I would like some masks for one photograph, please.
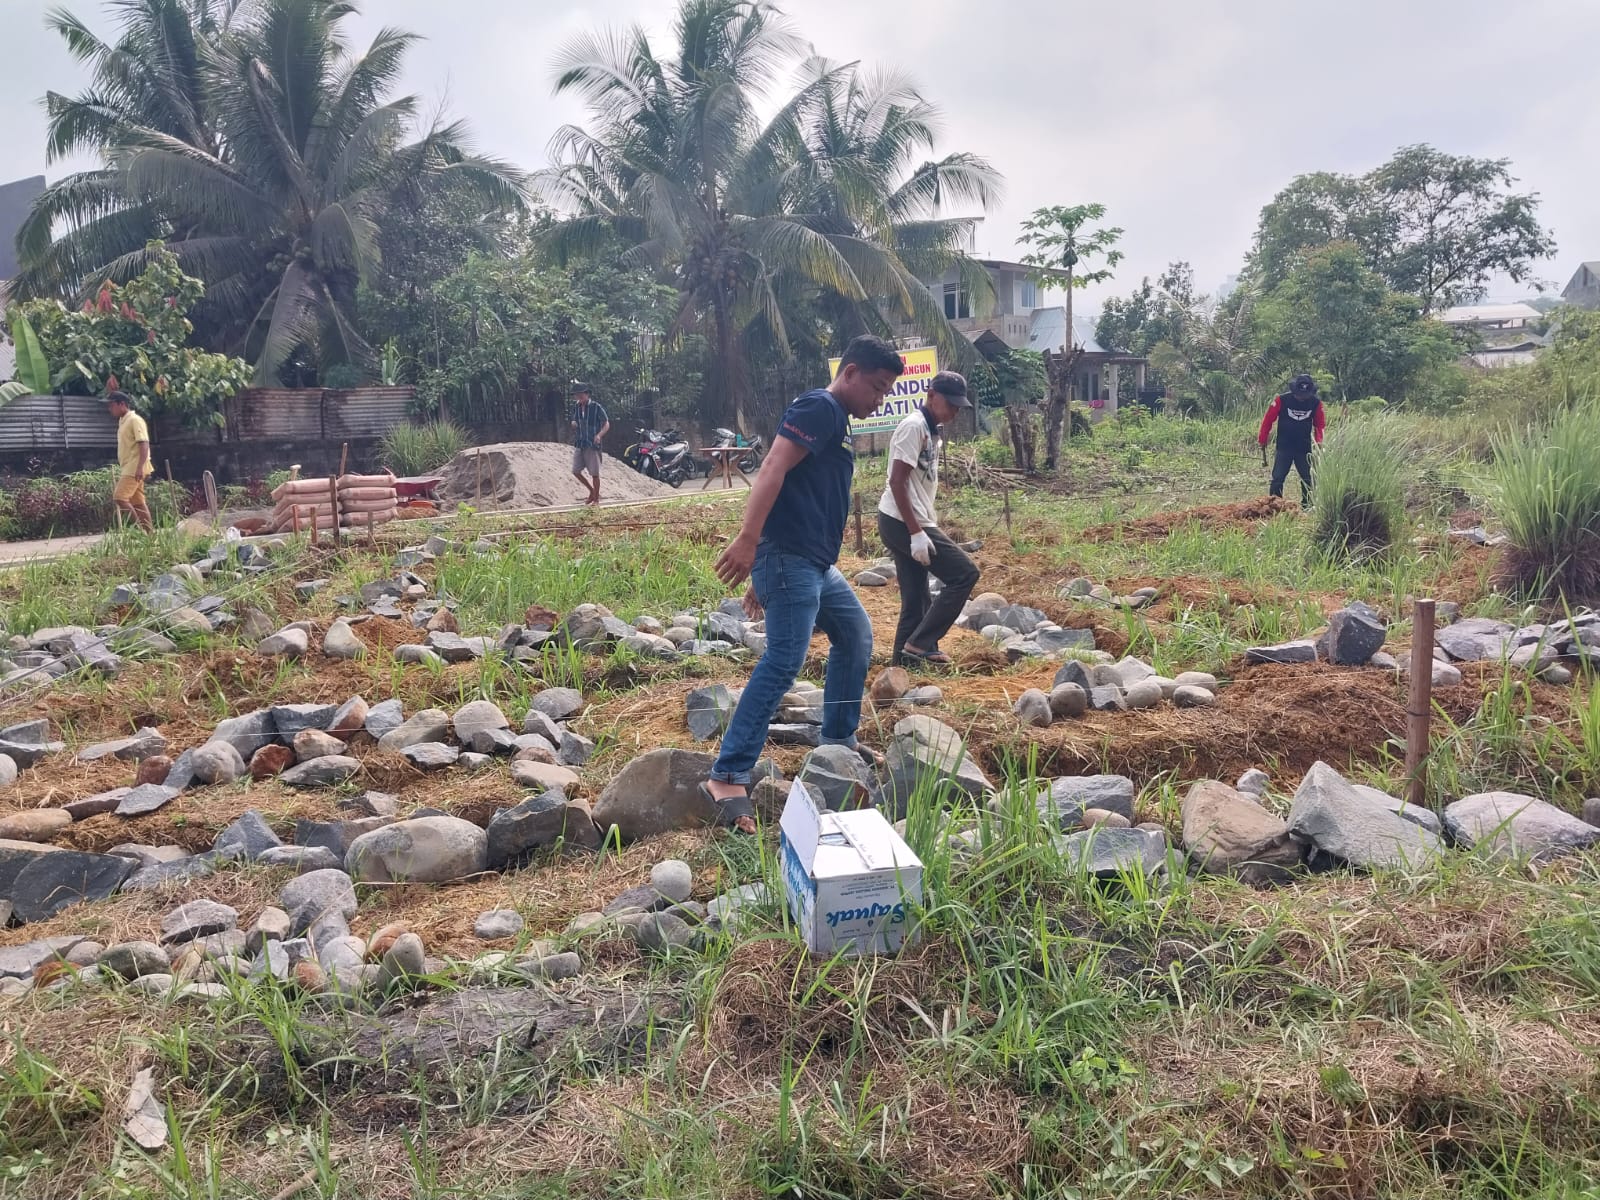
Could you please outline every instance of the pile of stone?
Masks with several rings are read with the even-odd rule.
[[[1052,621],[1042,611],[1025,605],[1008,603],[1001,594],[988,592],[969,600],[957,622],[959,626],[978,633],[1005,653],[1009,661],[1016,663],[1025,659],[1056,658],[1072,655],[1098,659],[1101,653],[1096,650],[1093,629],[1066,629]]]
[[[878,558],[871,566],[857,573],[854,577],[854,583],[861,587],[884,587],[896,581],[898,573],[895,560],[890,557]],[[981,539],[958,543],[958,548],[967,553],[975,553],[982,548],[983,543]],[[929,579],[930,594],[937,595],[942,588],[942,582],[935,576]]]
[[[1210,707],[1215,704],[1220,684],[1214,675],[1203,672],[1184,672],[1173,678],[1159,675],[1149,664],[1131,656],[1114,662],[1092,663],[1069,659],[1058,671],[1048,694],[1039,689],[1026,689],[1013,704],[1013,712],[1025,726],[1045,728],[1057,720],[1081,717],[1088,711],[1117,712],[1155,708],[1167,702],[1182,708]]]
[[[1569,683],[1577,670],[1600,668],[1600,614],[1584,609],[1569,619],[1518,626],[1486,618],[1458,618],[1457,606],[1441,602],[1435,612],[1442,624],[1435,632],[1431,672],[1433,687],[1457,686],[1463,681],[1457,662],[1499,662],[1528,671],[1547,683]],[[1322,661],[1343,666],[1367,666],[1409,674],[1410,654],[1394,657],[1382,651],[1389,627],[1380,613],[1364,603],[1354,602],[1330,617],[1328,627],[1320,636],[1246,650],[1250,662],[1292,664]]]
[[[1446,806],[1441,815],[1409,804],[1372,787],[1347,780],[1324,762],[1317,762],[1304,776],[1284,817],[1262,804],[1265,776],[1253,771],[1232,787],[1210,779],[1193,784],[1182,805],[1183,841],[1196,870],[1235,874],[1256,885],[1285,882],[1295,871],[1332,869],[1426,871],[1437,867],[1451,846],[1500,858],[1525,857],[1538,863],[1600,843],[1600,828],[1535,798],[1500,792],[1469,795]],[[1600,817],[1600,800],[1585,805],[1587,817]]]
[[[663,955],[682,950],[703,951],[715,938],[747,929],[752,916],[773,916],[774,899],[760,882],[740,886],[703,903],[693,899],[693,873],[682,860],[668,859],[653,866],[648,883],[624,890],[601,909],[578,914],[565,929],[568,937],[628,936],[645,952]]]
[[[204,744],[168,759],[166,738],[155,728],[79,750],[80,762],[114,758],[138,764],[134,784],[0,819],[0,902],[18,922],[42,920],[70,904],[210,874],[220,863],[241,859],[303,870],[338,867],[363,880],[440,881],[513,866],[550,845],[597,848],[602,837],[585,800],[568,797],[581,781],[577,771],[595,751],[593,742],[567,726],[585,705],[576,689],[548,688],[534,696],[519,734],[492,701],[471,701],[454,712],[428,708],[406,717],[398,699],[370,705],[359,695],[341,704],[283,704],[223,720]],[[285,846],[254,810],[220,833],[209,853],[171,854],[168,848],[128,845],[103,855],[64,850],[50,843],[73,822],[108,813],[127,818],[156,813],[192,787],[231,784],[247,775],[297,788],[332,788],[356,778],[363,766],[349,744],[359,737],[423,770],[485,770],[498,757],[508,759],[512,780],[533,792],[525,801],[497,812],[485,829],[442,813],[419,810],[410,821],[397,821],[395,797],[373,792],[340,804],[357,810],[350,819],[333,822],[298,821],[291,844]],[[65,749],[42,720],[0,729],[0,780]]]
[[[1058,590],[1060,598],[1069,602],[1096,604],[1111,607],[1141,610],[1150,606],[1159,596],[1159,589],[1152,587],[1143,587],[1125,595],[1117,595],[1106,584],[1097,584],[1085,577],[1077,577],[1069,581]]]

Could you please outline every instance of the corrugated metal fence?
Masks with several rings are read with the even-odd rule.
[[[156,419],[151,435],[157,443],[205,443],[267,441],[344,440],[380,437],[390,429],[407,421],[414,390],[409,387],[375,387],[352,389],[248,389],[224,403],[224,424],[221,428],[191,429],[171,420]],[[116,424],[100,398],[28,395],[0,409],[0,453],[42,452],[116,446]]]

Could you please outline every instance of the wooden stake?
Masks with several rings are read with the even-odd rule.
[[[338,476],[341,478],[346,473],[348,458],[348,441],[342,444]]]
[[[375,546],[375,532],[373,519],[373,515],[370,511],[365,514],[369,546]]]
[[[858,556],[865,556],[865,546],[862,523],[862,509],[860,495],[858,491],[853,494],[853,507],[855,538],[855,548]]]
[[[317,506],[314,504],[310,506],[310,523],[311,542],[312,546],[317,548],[320,544]]]
[[[1010,489],[1009,484],[1005,487],[1003,503],[1004,520],[1008,538],[1011,538],[1012,528],[1010,494]]]
[[[300,520],[300,507],[296,504],[291,504],[291,522],[293,534],[298,537],[301,531]]]
[[[337,476],[330,476],[328,481],[329,489],[331,524],[330,533],[333,544],[338,545],[341,524],[337,491]]]
[[[1414,602],[1409,694],[1407,708],[1406,765],[1406,803],[1424,808],[1427,777],[1427,761],[1430,739],[1431,699],[1435,620],[1435,603],[1433,599],[1420,599]]]
[[[219,519],[219,500],[214,475],[210,470],[204,470],[202,478],[202,482],[206,501],[213,524]]]
[[[475,508],[481,512],[482,508],[483,471],[481,449],[475,453],[476,480],[475,491]]]

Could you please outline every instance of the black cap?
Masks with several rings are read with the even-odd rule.
[[[1302,373],[1296,376],[1291,382],[1290,390],[1294,395],[1304,397],[1311,397],[1316,395],[1318,390],[1315,382],[1309,374]]]
[[[126,393],[120,390],[113,390],[105,395],[104,402],[109,405],[115,403],[120,403],[132,407],[131,397]]]
[[[935,374],[929,384],[929,391],[940,393],[954,408],[971,408],[971,403],[967,394],[967,384],[963,375],[952,371],[942,371]]]
[[[575,381],[571,384],[570,394],[575,396],[581,394],[588,394],[592,391],[590,386],[587,382]]]

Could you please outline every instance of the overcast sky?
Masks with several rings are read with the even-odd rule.
[[[1560,251],[1538,273],[1561,287],[1581,260],[1600,258],[1600,107],[1594,100],[1594,52],[1600,41],[1600,3],[1584,0],[1199,0],[993,0],[988,5],[928,0],[790,0],[786,7],[802,35],[827,57],[907,69],[946,116],[943,150],[985,154],[1007,179],[1005,201],[983,222],[975,248],[984,255],[1012,256],[1019,222],[1034,206],[1100,201],[1123,229],[1126,257],[1113,282],[1090,295],[1120,294],[1173,259],[1191,260],[1202,288],[1213,289],[1238,268],[1262,205],[1297,173],[1318,170],[1364,172],[1406,143],[1427,142],[1452,153],[1510,158],[1523,187],[1539,192]],[[481,148],[529,167],[542,166],[552,130],[582,116],[571,100],[551,97],[553,50],[582,28],[638,22],[663,31],[671,10],[666,0],[595,0],[568,8],[541,0],[365,0],[354,29],[364,43],[381,24],[399,25],[426,37],[411,58],[406,88],[470,120]],[[65,169],[43,163],[41,97],[47,89],[73,91],[82,81],[75,63],[42,23],[48,0],[0,0],[6,67],[0,74],[0,180]],[[70,0],[67,6],[105,30],[111,26],[103,0]],[[1496,300],[1523,292],[1511,284],[1494,288]]]

